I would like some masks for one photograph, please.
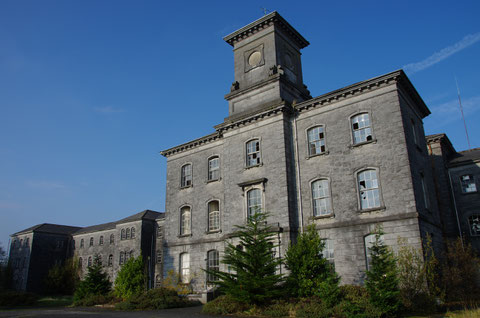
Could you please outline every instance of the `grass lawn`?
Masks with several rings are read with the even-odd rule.
[[[70,306],[73,302],[73,296],[49,296],[45,297],[39,298],[36,304],[31,307],[63,307]]]
[[[469,310],[466,310],[450,311],[444,314],[438,314],[422,316],[410,316],[407,318],[423,318],[427,317],[438,318],[446,317],[451,318],[479,318],[480,316],[480,309],[473,309]]]

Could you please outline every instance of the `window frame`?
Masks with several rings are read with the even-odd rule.
[[[220,200],[216,199],[212,199],[207,202],[207,233],[213,233],[221,231],[221,213]],[[217,213],[217,218],[216,216],[218,226],[216,228],[212,228],[211,225],[211,214],[214,214],[212,213]],[[213,202],[217,202],[218,206],[218,210],[210,211],[210,206]]]
[[[423,205],[425,209],[426,210],[430,210],[430,208],[431,204],[428,190],[428,186],[425,179],[425,174],[422,172],[420,172],[421,190],[422,190],[423,200]]]
[[[207,270],[210,270],[219,272],[220,270],[220,255],[218,250],[214,249],[207,251],[206,266]],[[207,284],[210,284],[215,282],[218,281],[218,277],[215,275],[207,272],[206,279]],[[215,257],[210,257],[213,256]]]
[[[90,237],[89,243],[89,247],[95,246],[94,245],[94,238],[92,237]]]
[[[376,142],[376,140],[374,132],[373,117],[371,113],[371,111],[360,111],[353,114],[349,117],[349,123],[351,139],[351,146],[353,146],[354,147]],[[358,117],[365,114],[368,115],[369,122],[369,126],[362,128],[360,128],[354,129],[354,121],[353,123],[354,118]],[[366,141],[355,142],[355,131],[363,130],[368,128],[370,128],[370,133],[371,139],[369,140],[365,137]]]
[[[467,223],[469,228],[470,236],[477,237],[479,237],[480,235],[480,213],[473,213],[469,215],[467,219]],[[473,220],[475,216],[477,220],[478,233],[473,233],[472,228],[473,230],[473,225],[472,227],[474,220]]]
[[[115,242],[115,234],[112,233],[110,236],[110,245],[114,244]]]
[[[221,172],[220,168],[221,168],[220,156],[218,155],[211,155],[207,160],[207,182],[212,182],[217,181],[221,179]],[[216,159],[218,163],[217,164],[216,168],[213,170],[211,169],[210,162]],[[211,176],[212,171],[215,172],[216,172],[217,176],[215,177]]]
[[[244,145],[244,160],[245,168],[247,169],[260,166],[263,164],[262,158],[261,147],[261,142],[262,142],[261,138],[257,137],[253,137],[246,141]],[[258,150],[255,151],[250,153],[248,151],[248,145],[256,140],[258,144]],[[256,160],[257,158],[257,163],[255,164],[249,164],[249,155],[253,155],[251,154],[258,154]]]
[[[126,233],[125,228],[122,228],[121,231],[121,240],[125,240],[126,238]]]
[[[80,241],[80,248],[84,248],[84,240],[83,237]]]
[[[110,254],[108,258],[108,262],[107,265],[108,267],[112,267],[113,265],[113,254]]]
[[[179,211],[179,235],[180,237],[185,236],[191,236],[192,234],[192,209],[191,205],[184,205],[180,207]],[[183,218],[183,213],[185,212],[181,211],[185,209],[188,208],[189,210],[189,220],[185,223],[189,226],[188,230],[190,231],[186,232],[185,230]]]
[[[181,166],[180,185],[180,189],[192,187],[193,185],[193,165],[190,161],[189,163],[186,163]],[[189,179],[187,179],[186,168],[189,167],[190,167]]]
[[[329,177],[318,177],[310,181],[310,190],[311,202],[312,214],[313,218],[323,218],[330,217],[334,215],[333,204],[332,196],[331,181]],[[329,196],[317,198],[320,200],[325,199],[327,199],[330,206],[330,212],[326,214],[323,214],[315,215],[315,200],[316,200],[314,196],[313,187],[316,182],[320,182],[321,181],[325,181],[327,182],[328,190],[328,195]]]
[[[459,176],[459,181],[460,185],[461,193],[466,195],[467,194],[477,193],[478,191],[477,182],[476,184],[475,175],[472,173],[468,173]],[[473,184],[474,188],[475,187],[474,191],[465,191],[464,184],[462,178],[467,176],[472,179],[473,179],[473,182],[468,184],[469,186]]]
[[[316,124],[316,125],[308,127],[305,131],[306,139],[306,147],[307,159],[312,157],[324,155],[328,154],[328,150],[326,140],[326,125],[324,124]],[[323,129],[323,138],[319,138],[318,140],[311,141],[309,136],[310,136],[309,132],[317,128],[319,128]],[[317,141],[323,141],[323,145],[324,149],[322,152],[321,149],[322,145],[320,145],[320,152],[318,153],[311,153],[311,149],[310,145],[314,142],[316,142]]]
[[[355,172],[354,175],[357,194],[358,210],[360,212],[367,212],[385,209],[384,203],[382,195],[382,190],[380,178],[380,169],[376,167],[363,167]],[[363,208],[362,206],[362,202],[360,184],[359,176],[365,171],[375,171],[376,175],[377,183],[378,196],[379,202],[378,206],[371,207],[367,207]],[[369,189],[366,191],[371,191],[376,188]]]
[[[100,246],[104,245],[104,237],[102,234],[99,239],[99,245],[102,245]]]
[[[179,254],[179,274],[180,278],[179,280],[181,284],[189,284],[190,282],[190,269],[191,271],[190,262],[190,254],[187,252],[183,252]],[[185,263],[187,263],[188,266],[185,266]],[[184,259],[184,257],[186,258],[188,259]],[[187,261],[189,262],[185,262],[186,261]]]
[[[254,186],[250,188],[245,190],[246,213],[246,218],[247,220],[256,213],[262,213],[263,210],[264,212],[264,190],[258,186]],[[260,199],[260,205],[259,211],[256,211],[252,214],[250,214],[249,195],[250,192],[257,191],[257,189],[260,193],[259,197]],[[255,205],[256,208],[258,208],[258,205]]]

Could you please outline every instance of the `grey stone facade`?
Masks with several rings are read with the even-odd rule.
[[[212,289],[203,270],[213,265],[227,271],[221,263],[226,241],[230,240],[236,225],[245,224],[249,214],[259,209],[269,214],[268,221],[275,229],[278,247],[274,254],[283,258],[288,247],[307,226],[313,224],[326,241],[326,256],[332,261],[344,284],[362,284],[368,264],[368,246],[372,231],[378,226],[383,227],[385,244],[398,249],[398,239],[402,238],[409,244],[419,247],[427,234],[432,237],[435,249],[442,250],[446,240],[465,233],[479,250],[480,225],[477,233],[472,227],[472,218],[480,217],[479,174],[480,150],[456,153],[445,135],[424,136],[423,119],[431,113],[403,71],[396,71],[342,88],[313,99],[303,82],[300,50],[310,44],[275,11],[223,38],[234,49],[234,81],[225,97],[228,102],[229,116],[216,126],[214,133],[161,152],[167,159],[166,212],[162,214],[147,210],[118,221],[85,228],[56,227],[56,231],[44,233],[35,227],[11,235],[14,242],[30,237],[31,248],[12,246],[9,260],[27,263],[17,271],[17,289],[30,289],[41,285],[40,279],[57,260],[72,256],[82,261],[82,268],[86,268],[89,259],[101,254],[105,270],[113,281],[126,257],[143,255],[148,265],[149,287],[157,286],[170,270],[179,273],[183,282],[191,284],[192,292],[203,297]],[[475,191],[463,192],[460,177],[469,176],[475,180]],[[50,255],[48,261],[32,257],[38,245],[39,255]],[[66,242],[63,248],[56,248],[54,242],[62,239]]]
[[[157,261],[157,255],[162,253],[161,238],[157,238],[157,228],[163,226],[163,213],[146,210],[115,222],[107,223],[83,228],[50,224],[42,224],[13,234],[9,259],[14,272],[13,280],[15,289],[37,292],[42,292],[45,278],[49,270],[55,265],[62,265],[67,259],[72,257],[79,262],[81,278],[87,273],[86,268],[93,263],[95,257],[100,257],[104,270],[109,276],[113,283],[122,263],[126,262],[128,258],[142,255],[147,266],[148,282],[148,288],[154,287],[156,274],[161,270],[161,260]],[[128,237],[126,232],[127,228],[129,230]],[[134,229],[134,234],[132,237],[132,229]]]

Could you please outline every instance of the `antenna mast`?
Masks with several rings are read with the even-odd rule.
[[[464,125],[466,136],[469,150],[471,149],[469,137],[467,129],[467,127],[465,119],[462,105],[461,100],[459,88],[458,83],[456,76],[455,75],[455,80],[456,84],[458,97],[460,110],[461,110],[461,113]]]

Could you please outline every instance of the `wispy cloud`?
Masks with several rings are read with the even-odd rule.
[[[403,66],[403,69],[410,75],[428,68],[438,63],[454,54],[459,52],[480,41],[480,32],[477,33],[466,35],[463,39],[456,43],[448,47],[444,48],[423,60],[419,62],[413,63],[408,64]]]
[[[456,120],[461,119],[461,115],[458,98],[453,100],[437,105],[429,107],[431,109],[432,115],[430,119],[438,126],[442,126]],[[480,96],[476,96],[462,100],[462,105],[465,116],[470,115],[480,110]]]
[[[38,189],[50,190],[61,189],[65,189],[67,188],[63,183],[55,181],[39,180],[29,180],[26,182],[27,186]]]
[[[109,114],[120,113],[125,112],[125,110],[118,108],[117,108],[110,106],[107,106],[103,107],[97,107],[93,109],[96,112],[105,114]]]

